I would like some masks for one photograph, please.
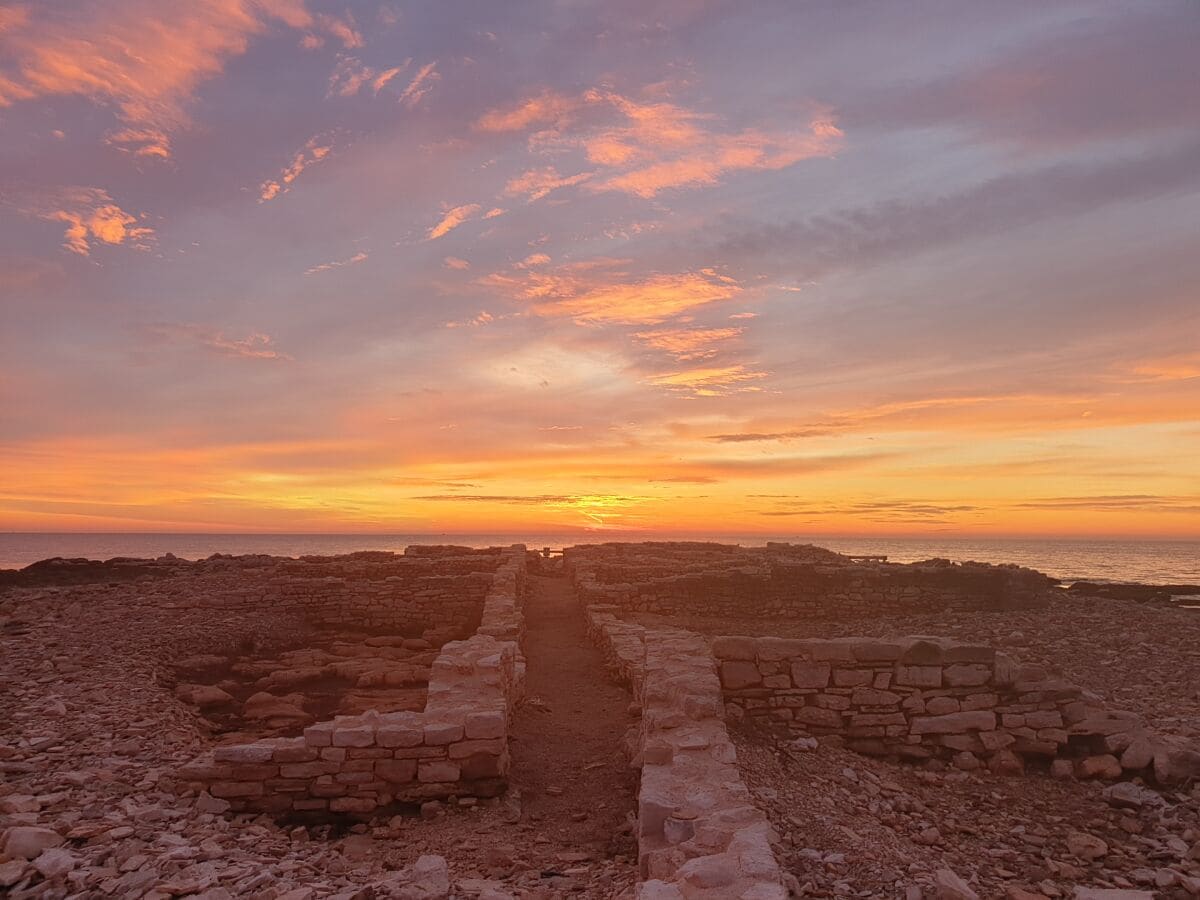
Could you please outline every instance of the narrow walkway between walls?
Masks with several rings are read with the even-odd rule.
[[[568,579],[530,575],[525,603],[527,675],[525,701],[517,710],[510,734],[512,761],[510,787],[520,792],[522,821],[533,825],[536,834],[575,852],[590,851],[600,859],[620,855],[635,861],[636,844],[627,820],[635,813],[636,779],[622,752],[623,736],[637,721],[629,712],[630,694],[607,677],[599,651],[588,641],[582,613]]]

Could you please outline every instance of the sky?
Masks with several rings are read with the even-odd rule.
[[[633,531],[676,533],[1200,537],[1200,5],[1193,0],[916,0],[521,0],[177,0],[0,1],[0,531]]]

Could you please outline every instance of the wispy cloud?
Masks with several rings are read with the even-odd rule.
[[[828,111],[815,112],[803,129],[781,131],[756,129],[722,130],[716,118],[663,100],[638,100],[610,90],[591,89],[573,97],[546,90],[511,107],[493,110],[478,119],[477,128],[491,132],[534,130],[532,148],[559,151],[567,146],[582,150],[588,162],[606,174],[579,173],[572,184],[587,180],[592,191],[622,191],[648,200],[667,190],[718,184],[725,175],[742,170],[780,170],[805,159],[832,155],[841,145],[843,134]]]
[[[753,370],[739,364],[735,365],[699,368],[653,375],[647,379],[648,383],[681,391],[699,397],[713,397],[732,391],[759,390],[755,386],[748,384],[767,377],[767,373]]]
[[[481,280],[483,284],[501,289],[520,300],[528,302],[527,310],[536,316],[550,318],[571,318],[583,324],[613,324],[644,325],[664,322],[683,313],[737,296],[741,289],[735,280],[710,268],[692,272],[634,277],[620,269],[622,261],[598,259],[551,268],[527,269],[515,275],[503,272],[495,273]]]
[[[744,328],[696,328],[692,327],[637,332],[632,336],[647,346],[653,349],[662,351],[681,361],[708,359],[717,355],[724,346],[737,339],[744,332]]]
[[[411,59],[407,59],[399,65],[386,68],[377,68],[364,64],[358,57],[344,56],[339,59],[329,80],[328,91],[329,96],[351,97],[359,93],[365,88],[369,88],[372,94],[377,95],[411,64]]]
[[[427,236],[428,240],[434,240],[444,236],[478,214],[482,207],[478,204],[464,204],[447,210],[441,220],[429,229]]]
[[[112,105],[124,127],[109,135],[108,141],[140,156],[163,158],[171,154],[169,135],[190,123],[187,108],[199,84],[221,73],[228,58],[244,53],[252,37],[265,33],[273,21],[299,29],[314,25],[301,0],[196,0],[181,4],[152,3],[147,0],[115,0],[109,3],[89,4],[69,15],[56,15],[52,5],[31,4],[8,7],[0,33],[0,107],[47,96],[81,96],[101,105]]]
[[[399,96],[399,101],[410,108],[417,106],[425,95],[429,93],[440,77],[436,70],[436,61],[424,65],[414,76]]]
[[[127,244],[138,249],[147,249],[154,236],[153,228],[141,223],[142,219],[122,209],[105,190],[91,187],[68,187],[49,191],[41,195],[26,191],[12,196],[8,201],[24,213],[49,221],[61,223],[65,226],[63,248],[82,256],[88,256],[96,244],[118,245]]]
[[[260,202],[270,201],[289,191],[293,182],[309,167],[326,159],[332,150],[332,144],[328,136],[316,135],[308,140],[302,149],[298,151],[277,178],[263,182],[260,188]]]
[[[243,338],[228,337],[223,330],[197,324],[159,323],[147,327],[146,331],[154,337],[171,342],[190,343],[220,356],[232,358],[277,361],[290,361],[292,357],[277,350],[272,337],[262,333],[252,333]]]
[[[316,265],[306,270],[304,274],[308,276],[338,268],[356,264],[365,261],[369,255],[366,251],[360,251],[345,259],[328,262]]]
[[[592,177],[592,173],[584,172],[569,176],[561,176],[552,165],[538,169],[529,170],[509,180],[504,189],[504,194],[508,196],[524,196],[528,202],[536,201],[561,188],[580,184]]]

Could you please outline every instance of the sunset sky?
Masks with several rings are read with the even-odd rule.
[[[524,531],[579,528],[687,533],[1200,536],[1200,5],[1193,0],[916,0],[520,0],[74,0],[0,2],[0,531]]]

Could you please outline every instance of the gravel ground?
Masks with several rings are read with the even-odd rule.
[[[1140,809],[1120,809],[1106,802],[1102,783],[1058,781],[1036,776],[1008,777],[958,772],[939,773],[868,758],[829,745],[806,751],[774,749],[753,733],[734,732],[743,778],[778,834],[776,851],[795,895],[819,897],[903,897],[912,888],[916,897],[959,896],[935,893],[934,874],[947,868],[968,882],[980,897],[1029,897],[1011,890],[1025,890],[1037,897],[1071,897],[1076,886],[1149,890],[1167,898],[1200,896],[1200,788],[1161,795],[1145,792],[1151,803]]]

